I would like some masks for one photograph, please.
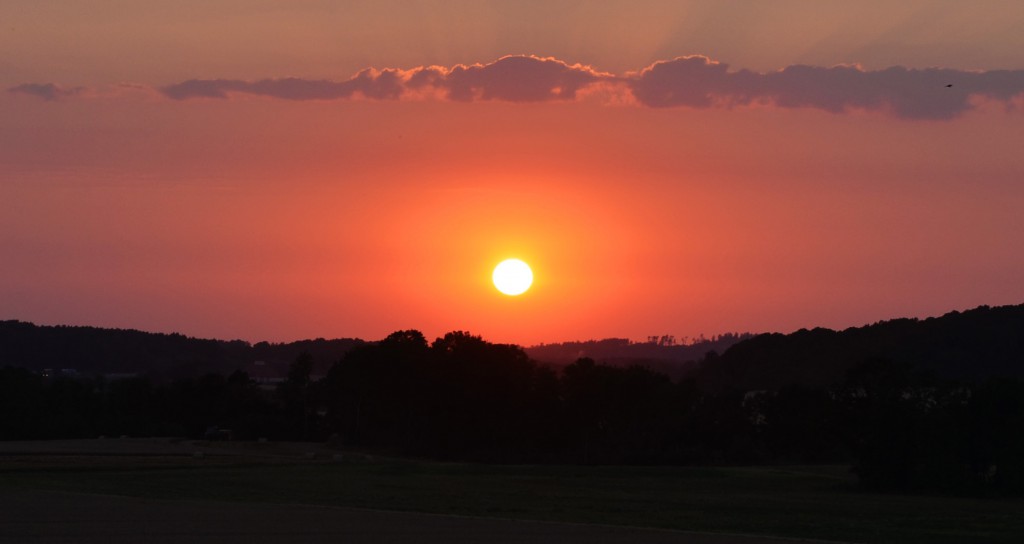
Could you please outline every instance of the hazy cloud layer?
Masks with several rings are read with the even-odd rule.
[[[896,67],[871,72],[855,66],[822,67],[795,65],[769,73],[738,70],[699,55],[658,62],[639,71],[620,76],[597,71],[588,66],[532,56],[507,56],[488,64],[419,67],[411,69],[367,69],[344,81],[316,80],[289,78],[252,81],[216,79],[190,80],[157,89],[166,97],[178,100],[195,98],[224,99],[238,93],[292,100],[332,100],[358,98],[384,100],[438,98],[461,102],[495,100],[514,102],[568,101],[578,99],[587,91],[604,91],[639,105],[651,107],[723,108],[756,105],[771,105],[789,108],[813,108],[835,113],[861,110],[883,113],[906,119],[951,119],[971,109],[975,97],[1007,103],[1024,94],[1024,70],[1005,70],[981,72],[937,68],[919,69]],[[8,89],[52,100],[79,93],[81,88],[63,89],[51,84],[27,84]]]

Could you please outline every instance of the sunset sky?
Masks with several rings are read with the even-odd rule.
[[[333,337],[381,338],[397,329],[418,328],[429,337],[464,329],[490,340],[523,344],[594,338],[789,331],[805,327],[847,328],[894,317],[923,317],[980,306],[1024,303],[1024,3],[1017,0],[823,1],[418,1],[266,1],[8,0],[0,4],[0,319],[137,329],[248,341]],[[491,285],[491,269],[509,256],[531,263],[536,281],[524,296],[504,296]]]

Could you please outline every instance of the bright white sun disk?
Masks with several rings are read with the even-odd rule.
[[[507,259],[498,264],[495,268],[492,275],[492,279],[495,286],[499,291],[507,295],[513,296],[521,294],[528,290],[532,283],[533,279],[533,273],[529,266],[521,260],[517,259]]]

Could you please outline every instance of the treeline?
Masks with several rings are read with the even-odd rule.
[[[951,312],[939,317],[923,319],[895,319],[840,331],[818,328],[786,334],[762,334],[736,344],[718,356],[705,357],[697,375],[702,387],[715,390],[738,388],[747,390],[776,389],[792,384],[826,386],[841,381],[854,366],[870,359],[888,359],[909,364],[940,377],[970,381],[981,381],[993,376],[1008,376],[1024,378],[1024,305],[996,307],[983,306],[963,312]]]
[[[171,382],[156,382],[145,376],[107,381],[100,377],[67,377],[47,378],[23,368],[0,368],[0,440],[66,439],[129,436],[165,436],[203,438],[211,427],[227,424],[237,429],[236,436],[243,438],[270,436],[287,439],[294,436],[278,396],[261,389],[242,372],[236,372],[226,377],[221,374],[207,374],[199,377],[178,379]]]
[[[755,336],[750,333],[726,333],[708,338],[703,336],[678,339],[672,335],[652,336],[644,342],[636,342],[623,338],[608,338],[600,340],[576,341],[531,346],[524,349],[532,359],[557,366],[565,366],[581,358],[588,358],[606,366],[627,367],[639,364],[675,379],[679,379],[691,373],[708,353],[721,353],[737,343]]]
[[[313,360],[306,354],[292,362],[287,380],[272,391],[263,390],[240,372],[156,384],[143,377],[106,383],[101,380],[45,379],[24,369],[0,370],[0,435],[8,439],[24,439],[138,435],[205,436],[211,428],[230,429],[234,437],[330,441],[340,447],[457,461],[593,464],[696,464],[851,463],[865,488],[988,494],[1024,494],[1024,383],[1014,378],[994,378],[978,382],[941,379],[903,363],[871,358],[853,366],[842,380],[828,386],[791,385],[768,391],[701,387],[696,379],[677,381],[643,367],[616,368],[581,359],[559,371],[533,362],[520,347],[490,343],[467,333],[453,332],[430,343],[417,331],[398,331],[380,342],[358,345],[332,366],[324,379],[312,381]]]
[[[283,343],[261,342],[254,344],[239,340],[230,341],[192,338],[179,334],[152,333],[135,330],[69,326],[39,326],[25,321],[0,321],[0,366],[22,367],[37,371],[67,369],[83,375],[92,376],[99,374],[144,374],[156,381],[183,379],[209,373],[229,374],[237,370],[243,370],[255,361],[263,361],[287,364],[303,352],[311,355],[315,364],[314,373],[321,376],[350,348],[361,343],[360,339],[320,339]]]
[[[792,384],[819,387],[841,382],[852,367],[868,359],[881,358],[910,363],[942,377],[979,382],[990,376],[1012,376],[1024,379],[1024,305],[979,308],[926,319],[896,319],[840,331],[818,328],[787,334],[730,334],[678,341],[671,336],[651,337],[645,342],[633,342],[627,339],[610,339],[540,345],[526,348],[526,353],[536,361],[564,366],[584,357],[608,366],[627,367],[639,364],[678,380],[694,376],[702,388],[717,390],[732,388],[747,390],[776,389]],[[162,382],[212,373],[229,374],[237,370],[252,370],[252,363],[263,360],[268,368],[282,368],[305,352],[313,358],[313,376],[322,376],[353,347],[365,342],[352,338],[307,340],[285,343],[230,341],[189,338],[183,335],[88,327],[40,326],[18,321],[0,321],[0,366],[25,367],[35,371],[69,369],[83,375],[136,373]]]
[[[642,343],[623,338],[609,338],[598,340],[576,341],[536,345],[525,348],[528,354],[536,360],[560,365],[569,364],[582,357],[591,358],[598,362],[613,360],[641,359],[683,362],[700,360],[710,351],[721,353],[736,343],[754,337],[753,333],[725,333],[707,338],[702,335],[696,338],[683,338],[678,340],[673,336],[650,337]]]

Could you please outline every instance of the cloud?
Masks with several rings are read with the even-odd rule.
[[[487,64],[418,67],[410,69],[366,69],[343,81],[285,78],[250,81],[229,79],[194,79],[156,89],[161,95],[176,100],[199,99],[227,99],[240,94],[288,100],[412,100],[432,98],[462,102],[485,101],[530,102],[571,101],[588,97],[655,108],[729,108],[761,105],[788,108],[811,108],[839,114],[856,111],[876,112],[904,119],[950,120],[971,110],[979,98],[1009,104],[1024,94],[1024,70],[971,71],[937,68],[918,69],[899,67],[871,71],[852,65],[825,67],[794,65],[770,73],[730,69],[729,65],[701,56],[688,56],[657,62],[641,70],[620,76],[552,58],[522,55],[504,57]],[[82,93],[82,88],[62,88],[52,84],[27,84],[8,89],[52,100]]]
[[[193,98],[228,98],[230,93],[242,93],[291,100],[332,100],[353,98],[357,93],[369,98],[380,99],[396,99],[402,94],[403,86],[398,70],[379,70],[367,69],[347,81],[337,82],[326,80],[310,80],[297,78],[265,79],[251,82],[240,80],[191,80],[163,87],[159,90],[167,97],[178,100]]]
[[[47,83],[43,84],[37,83],[26,83],[7,89],[8,92],[25,94],[33,96],[49,101],[53,101],[82,94],[86,89],[83,87],[71,87],[73,88],[62,87],[52,83]]]
[[[615,78],[609,74],[603,74],[583,65],[571,65],[555,59],[526,56],[508,56],[488,65],[456,66],[432,81],[433,85],[446,89],[450,99],[460,101],[483,100],[501,100],[515,102],[533,102],[557,100],[574,100],[581,89],[595,83]]]
[[[841,113],[858,110],[884,112],[904,119],[951,119],[973,108],[970,98],[975,96],[1007,102],[1024,92],[1024,70],[977,72],[938,68],[918,69],[895,67],[877,71],[868,71],[855,66],[821,67],[794,65],[775,72],[758,73],[745,70],[729,71],[727,65],[702,57],[682,57],[669,61],[658,62],[640,72],[630,81],[634,96],[642,104],[653,107],[701,107],[767,104],[788,108],[813,108],[835,113]]]
[[[410,69],[363,70],[347,81],[309,80],[296,78],[259,80],[251,82],[239,80],[191,80],[161,88],[161,93],[170,98],[180,100],[192,98],[228,98],[231,93],[247,94],[294,100],[331,100],[352,98],[356,96],[382,100],[392,100],[429,91],[454,101],[501,100],[515,102],[532,102],[575,99],[579,90],[594,82],[614,77],[609,74],[602,74],[582,65],[571,65],[555,59],[526,56],[507,56],[489,64],[459,65],[449,68],[435,66]]]

